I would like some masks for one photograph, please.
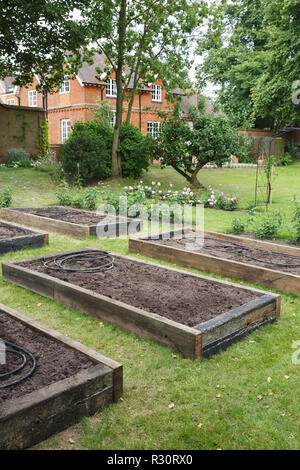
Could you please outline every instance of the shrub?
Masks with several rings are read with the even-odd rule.
[[[278,231],[282,224],[283,220],[283,213],[279,209],[274,211],[269,211],[261,216],[257,219],[253,219],[252,223],[253,225],[252,230],[257,237],[261,239],[265,238],[270,239],[275,238],[278,232]]]
[[[236,234],[239,234],[244,232],[245,230],[245,224],[238,218],[234,218],[232,222],[232,232]]]
[[[204,207],[207,208],[215,208],[227,211],[233,211],[237,208],[238,198],[236,197],[228,197],[221,193],[217,194],[219,195],[215,195],[214,189],[210,189],[210,194],[208,198],[204,201]]]
[[[90,187],[85,189],[77,190],[70,187],[67,182],[63,181],[60,185],[55,192],[59,205],[66,206],[73,206],[77,208],[86,208],[92,210],[96,209],[97,205],[98,192],[96,188]]]
[[[8,187],[5,187],[3,191],[0,195],[0,207],[8,207],[11,205],[13,196],[13,192],[11,187],[7,186]]]
[[[149,136],[144,136],[139,128],[131,124],[126,124],[124,123],[121,129],[119,151],[121,155],[121,164],[123,177],[127,177],[135,179],[141,176],[143,170],[147,170],[149,167],[150,156],[152,140]]]
[[[112,130],[109,126],[101,125],[95,126],[91,123],[76,123],[74,127],[74,131],[68,139],[63,145],[61,163],[64,171],[73,177],[78,177],[78,172],[84,184],[95,179],[106,179],[111,173],[111,152]]]
[[[73,201],[72,193],[71,189],[67,183],[66,182],[62,182],[55,192],[56,197],[59,203],[59,205],[66,206],[71,206]]]
[[[292,223],[293,221],[293,226],[295,233],[293,239],[293,240],[296,244],[300,244],[300,207],[296,207],[293,212]]]
[[[4,156],[4,162],[6,166],[20,166],[24,165],[25,167],[29,162],[29,166],[31,166],[31,162],[30,161],[27,157],[26,151],[22,148],[15,148],[8,150]]]

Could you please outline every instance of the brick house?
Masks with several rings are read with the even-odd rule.
[[[52,148],[59,147],[69,135],[72,127],[76,121],[84,121],[92,118],[91,108],[96,107],[101,101],[106,100],[114,112],[116,105],[116,82],[113,70],[109,77],[100,78],[95,71],[95,67],[103,67],[105,58],[103,54],[95,54],[93,66],[84,62],[75,78],[71,79],[67,76],[61,86],[60,90],[53,94],[37,92],[36,88],[39,83],[38,75],[34,77],[34,82],[27,87],[15,88],[16,95],[5,95],[1,93],[2,100],[16,98],[20,106],[42,107],[46,110],[49,121],[50,140]],[[131,122],[142,130],[143,134],[150,133],[154,135],[159,131],[161,119],[156,111],[172,111],[172,104],[166,100],[166,91],[162,82],[158,80],[144,88],[135,95],[131,116]],[[192,104],[181,89],[174,89],[173,94],[183,96],[183,108],[187,109]],[[128,102],[124,100],[123,120],[126,119]],[[7,83],[11,83],[12,79],[7,79]],[[130,83],[128,90],[130,92]]]

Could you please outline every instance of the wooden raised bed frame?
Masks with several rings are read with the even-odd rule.
[[[97,225],[78,224],[28,213],[17,209],[25,209],[23,208],[2,208],[0,211],[0,216],[5,220],[19,223],[27,227],[31,228],[31,227],[77,238],[83,238],[91,236],[96,236]],[[103,224],[103,228],[107,226],[108,231],[115,230],[117,236],[140,231],[142,226],[142,221],[138,219],[131,219],[127,218],[127,220],[123,222]],[[80,209],[76,209],[72,207],[72,211],[86,212],[91,216],[91,212]]]
[[[16,236],[9,238],[4,239],[0,239],[0,255],[13,251],[21,250],[27,248],[40,248],[49,243],[49,238],[47,233],[37,232],[32,231],[32,233]],[[15,224],[9,223],[5,221],[5,224],[10,226],[13,228],[19,228],[21,229],[25,228]],[[1,219],[0,222],[1,225]]]
[[[17,398],[8,400],[0,405],[0,450],[12,450],[28,448],[67,428],[81,417],[93,414],[112,402],[116,402],[122,394],[122,366],[116,362],[81,344],[39,323],[4,305],[0,304],[0,310],[34,330],[40,334],[56,340],[73,349],[79,351],[96,365],[82,370],[73,376]]]
[[[42,295],[60,303],[72,309],[86,313],[142,338],[155,341],[160,344],[178,350],[183,356],[194,360],[208,356],[219,351],[264,324],[273,322],[280,316],[280,296],[255,289],[191,273],[183,273],[214,283],[220,283],[224,285],[238,287],[258,294],[258,298],[242,306],[231,310],[208,321],[194,327],[189,327],[161,316],[112,299],[94,292],[57,279],[51,276],[36,272],[19,265],[20,262],[2,264],[3,279]],[[183,271],[136,259],[114,253],[115,257],[126,259],[142,264],[154,265],[160,268],[182,273]],[[56,255],[49,255],[30,259],[47,259]],[[65,253],[75,253],[83,250],[74,250]]]
[[[129,238],[129,251],[176,264],[188,268],[192,268],[209,273],[213,273],[221,275],[228,278],[238,279],[246,282],[260,284],[270,288],[277,289],[285,293],[290,293],[300,295],[300,276],[295,274],[275,270],[263,267],[217,257],[202,253],[164,245],[152,241],[150,236],[149,238]],[[204,232],[204,236],[209,236],[220,239],[247,245],[269,249],[280,252],[300,256],[300,249],[292,247],[231,235],[212,232]],[[182,233],[182,230],[170,232],[170,237],[172,237],[177,233]],[[165,234],[159,234],[161,240]]]

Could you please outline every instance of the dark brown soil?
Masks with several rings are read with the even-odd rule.
[[[103,224],[110,223],[115,223],[117,219],[118,221],[123,222],[127,220],[121,217],[117,217],[110,215],[98,215],[94,212],[84,211],[86,210],[73,209],[68,207],[58,206],[50,206],[52,207],[28,208],[18,208],[18,211],[49,218],[63,221],[76,224],[89,225],[96,225],[100,222],[103,222]]]
[[[33,375],[16,385],[6,388],[0,390],[0,401],[19,397],[37,390],[56,382],[72,376],[79,372],[80,370],[88,368],[94,365],[85,355],[64,345],[60,342],[42,335],[20,322],[12,318],[1,310],[0,312],[0,338],[13,343],[24,348],[30,352],[35,356],[37,363],[37,367]],[[14,368],[22,362],[12,354],[6,353],[7,365],[0,365],[0,375]],[[32,363],[29,358],[28,363],[23,370],[16,374],[10,379],[5,381],[0,379],[0,385],[7,383],[24,375],[32,367]]]
[[[33,232],[30,231],[19,227],[15,227],[11,225],[7,224],[3,223],[5,222],[0,221],[0,240],[23,236],[32,234]]]
[[[197,249],[193,249],[193,251],[217,257],[226,259],[264,267],[270,269],[300,275],[300,256],[294,256],[290,254],[285,255],[284,253],[274,251],[269,249],[240,244],[239,243],[215,238],[205,235],[204,246]],[[155,240],[150,240],[156,243],[172,246],[176,248],[185,249],[186,244],[192,242],[195,236],[195,232],[190,231],[185,234],[185,238],[181,239]],[[187,248],[190,252],[191,249]]]
[[[114,257],[114,268],[104,273],[70,273],[45,268],[42,260],[37,260],[20,263],[25,267],[57,278],[111,298],[156,314],[189,326],[194,326],[236,307],[240,306],[259,297],[259,294],[253,293],[237,287],[227,286],[216,282],[203,279],[185,273],[171,271],[164,268],[140,263],[126,259]]]

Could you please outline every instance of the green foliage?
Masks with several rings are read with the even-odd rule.
[[[212,8],[208,24],[208,32],[205,29],[199,42],[199,52],[204,55],[204,60],[198,69],[198,83],[202,87],[208,80],[219,86],[218,100],[227,116],[235,122],[239,127],[279,128],[289,124],[299,122],[299,112],[292,100],[292,93],[299,94],[297,90],[293,88],[293,84],[297,84],[300,74],[300,63],[298,53],[300,46],[300,25],[299,0],[284,1],[276,0],[236,0],[232,2],[221,1],[216,2]]]
[[[113,137],[113,130],[110,124],[106,122],[105,117],[97,119],[98,113],[95,113],[94,118],[90,121],[75,123],[73,131],[71,135],[63,145],[61,162],[64,170],[67,174],[71,175],[76,186],[80,187],[90,181],[97,179],[105,179],[111,175],[111,157]],[[122,173],[124,177],[136,178],[140,176],[143,170],[148,169],[151,149],[152,139],[148,136],[144,136],[140,130],[134,125],[124,123],[121,130],[120,143],[118,150],[121,157],[121,161]]]
[[[121,156],[121,165],[123,177],[127,177],[135,179],[141,176],[143,170],[147,170],[149,167],[150,155],[152,142],[152,138],[148,136],[144,136],[140,130],[132,124],[123,123],[120,136],[120,144],[118,150]]]
[[[205,199],[204,203],[204,207],[207,208],[214,208],[223,210],[228,211],[233,211],[236,209],[238,202],[238,198],[236,197],[229,197],[225,196],[223,192],[221,192],[216,195],[214,190],[210,188],[210,195]]]
[[[257,237],[261,239],[265,238],[267,239],[271,239],[275,238],[283,222],[283,212],[280,210],[272,210],[274,211],[269,211],[257,217],[252,220],[252,231]]]
[[[13,166],[18,162],[20,162],[27,159],[27,154],[24,148],[14,148],[7,151],[4,156],[4,162],[6,166]]]
[[[84,208],[92,210],[96,209],[97,205],[98,193],[97,189],[93,187],[89,187],[84,189],[74,189],[69,186],[67,182],[63,181],[56,190],[55,194],[58,201],[59,205],[66,206],[73,206],[77,208]]]
[[[13,191],[11,187],[10,186],[6,186],[0,195],[0,207],[2,207],[2,208],[11,206],[13,197]]]
[[[40,127],[40,135],[38,149],[38,153],[40,157],[42,157],[46,155],[50,152],[50,141],[49,126],[49,122],[47,118]]]
[[[239,234],[244,232],[245,230],[245,224],[239,219],[241,218],[234,218],[232,221],[232,232],[236,234]]]
[[[82,7],[87,3],[82,0],[51,0],[26,0],[26,2],[18,0],[0,0],[1,17],[0,22],[0,77],[14,76],[18,85],[32,83],[34,77],[34,73],[40,76],[40,88],[50,90],[60,85],[65,74],[76,74],[85,54],[89,57],[84,48],[89,41],[86,28],[82,20],[76,20],[72,18],[73,9]]]
[[[166,117],[163,123],[160,137],[156,142],[153,153],[154,158],[160,159],[163,167],[170,165],[196,187],[200,186],[197,175],[201,168],[207,164],[212,162],[221,167],[233,154],[239,157],[246,155],[246,144],[248,141],[238,134],[227,118],[221,115],[207,114],[203,111],[194,109],[190,111],[190,116],[194,123],[194,127],[192,130],[185,121],[181,118],[178,105],[174,107],[174,112]]]
[[[293,212],[292,221],[294,232],[293,240],[294,240],[296,244],[300,244],[300,207],[296,205]]]
[[[80,178],[83,184],[96,179],[106,179],[111,173],[110,167],[111,161],[111,151],[112,129],[108,126],[92,122],[81,123],[79,122],[75,124],[74,129],[71,135],[63,145],[62,150],[61,164],[65,173],[77,178]]]

